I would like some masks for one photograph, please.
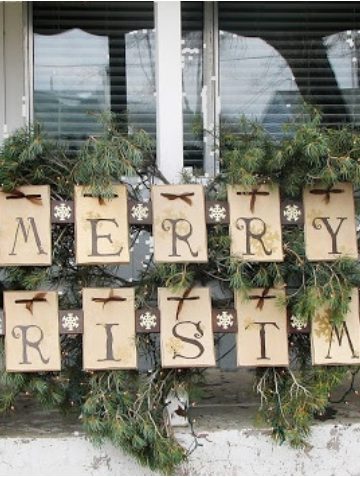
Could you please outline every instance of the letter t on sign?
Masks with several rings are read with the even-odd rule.
[[[251,289],[249,292],[249,300],[243,300],[239,292],[235,297],[235,306],[237,310],[238,320],[237,353],[237,358],[238,366],[288,366],[289,362],[288,351],[287,326],[286,306],[279,306],[279,298],[283,303],[285,296],[284,290],[274,289]]]

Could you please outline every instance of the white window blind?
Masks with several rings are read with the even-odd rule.
[[[360,7],[358,2],[219,2],[220,93],[221,99],[222,122],[235,128],[241,114],[261,122],[273,135],[281,135],[283,123],[293,119],[304,100],[322,111],[325,124],[334,125],[345,123],[351,123],[358,126],[360,121],[359,86],[360,34]]]
[[[106,110],[128,118],[127,127],[143,128],[154,136],[156,127],[155,114],[155,66],[154,21],[153,2],[33,2],[34,53],[34,118],[43,124],[48,133],[55,138],[66,140],[74,147],[78,147],[86,137],[99,131],[100,127],[97,121],[98,115]]]

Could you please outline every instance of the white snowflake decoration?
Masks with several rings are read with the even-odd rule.
[[[156,327],[157,323],[157,319],[156,315],[150,313],[150,312],[146,312],[140,315],[140,325],[141,327],[146,329],[147,330],[152,330],[150,329]]]
[[[149,215],[149,208],[141,203],[138,203],[132,207],[131,212],[132,217],[137,219],[138,221],[142,221],[148,217]]]
[[[226,209],[218,204],[214,204],[216,205],[210,207],[209,210],[209,217],[216,222],[220,222],[222,220],[226,218]]]
[[[72,210],[70,206],[65,204],[66,203],[61,203],[60,205],[56,205],[54,208],[54,216],[61,221],[64,221],[70,219],[71,217]]]
[[[62,324],[63,328],[69,330],[69,331],[73,331],[78,328],[79,328],[80,324],[79,323],[79,317],[71,312],[68,313],[68,314],[62,317]]]
[[[226,330],[227,329],[230,327],[232,327],[234,323],[233,315],[227,312],[228,311],[223,311],[222,313],[217,315],[217,322],[218,326]]]
[[[290,319],[291,325],[292,327],[297,329],[298,330],[304,329],[307,325],[300,319],[294,315],[292,315]]]
[[[287,220],[290,222],[294,221],[294,222],[298,221],[302,214],[302,213],[299,207],[295,204],[289,204],[285,206],[283,213]]]

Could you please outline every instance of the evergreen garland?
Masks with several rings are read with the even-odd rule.
[[[107,438],[151,468],[171,474],[188,455],[176,440],[164,416],[165,400],[170,391],[196,392],[203,373],[198,370],[161,370],[157,345],[151,336],[138,338],[138,345],[152,364],[148,373],[133,371],[109,371],[86,373],[81,370],[81,341],[79,337],[62,336],[62,371],[58,373],[0,373],[0,413],[13,409],[18,394],[26,393],[35,397],[44,405],[56,406],[62,409],[78,409],[89,435],[98,443]],[[208,229],[209,262],[205,264],[151,264],[135,280],[137,304],[155,304],[158,287],[163,286],[179,289],[187,289],[195,285],[206,286],[214,282],[220,285],[224,293],[222,302],[231,303],[234,289],[246,297],[250,288],[288,287],[286,303],[291,313],[305,324],[310,323],[316,309],[324,305],[329,309],[332,322],[338,324],[343,321],[348,309],[348,293],[351,288],[360,286],[360,266],[356,260],[345,258],[332,262],[308,262],[304,253],[303,231],[296,227],[285,228],[283,235],[285,259],[282,263],[249,263],[231,257],[228,227],[215,225]],[[291,197],[300,198],[303,187],[319,181],[328,187],[340,181],[352,182],[357,189],[360,185],[360,139],[350,128],[326,129],[321,126],[320,115],[303,115],[302,120],[288,129],[282,141],[275,141],[258,125],[242,120],[236,132],[224,133],[222,137],[222,173],[205,187],[208,199],[224,199],[227,184],[255,186],[265,182],[279,184],[283,198]],[[139,198],[141,186],[149,188],[154,177],[163,178],[155,163],[154,146],[148,135],[141,131],[129,134],[112,116],[104,115],[104,134],[89,138],[77,156],[49,140],[38,125],[20,130],[5,141],[0,152],[0,182],[7,192],[26,184],[50,184],[53,198],[70,199],[74,184],[89,185],[93,194],[103,197],[111,196],[113,183],[128,182],[130,197]],[[304,445],[315,415],[326,410],[331,390],[343,380],[351,368],[311,366],[308,336],[294,335],[290,340],[292,361],[289,368],[261,368],[256,373],[255,390],[261,398],[260,416],[272,427],[274,436],[295,446]],[[81,288],[91,286],[130,286],[115,266],[78,266],[74,264],[73,225],[53,226],[53,265],[49,267],[10,267],[3,270],[3,289],[39,289],[45,286],[60,291],[60,308],[81,308]],[[193,181],[193,177],[184,177],[184,181]]]

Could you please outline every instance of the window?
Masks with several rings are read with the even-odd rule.
[[[360,8],[358,2],[219,2],[219,40],[221,115],[223,123],[235,127],[241,115],[258,120],[275,136],[282,135],[282,125],[293,118],[299,110],[299,106],[305,101],[321,110],[325,124],[336,125],[343,123],[352,123],[359,126],[360,116],[359,102]]]
[[[202,106],[203,68],[203,8],[204,6],[202,2],[181,2],[182,28],[182,57],[183,79],[183,117],[184,139],[184,167],[188,166],[201,170],[203,167]]]
[[[127,114],[129,124],[144,129],[155,136],[155,59],[153,2],[33,2],[34,53],[34,118],[43,124],[48,133],[55,138],[69,141],[73,147],[78,147],[86,137],[99,131],[98,115],[104,111],[109,111],[121,115]]]

